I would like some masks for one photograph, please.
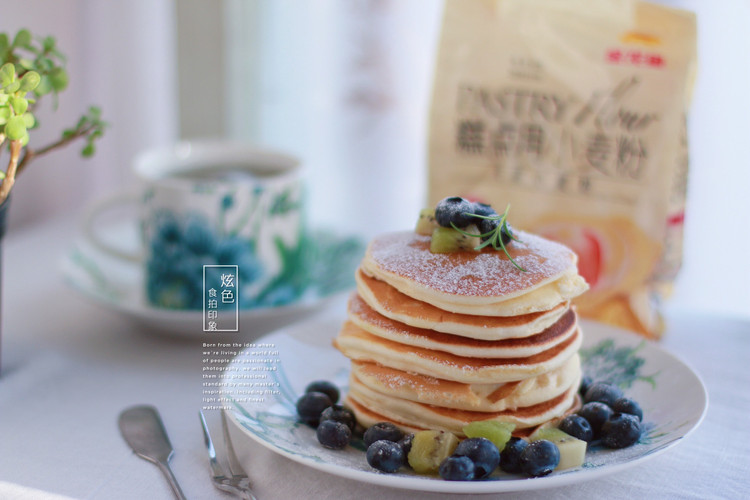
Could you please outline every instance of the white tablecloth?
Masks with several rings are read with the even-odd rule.
[[[116,313],[89,302],[62,284],[57,267],[76,230],[68,217],[7,238],[4,242],[2,364],[0,380],[0,499],[72,498],[109,500],[174,498],[158,468],[133,454],[121,438],[115,419],[125,406],[150,403],[159,409],[175,451],[171,465],[188,499],[231,498],[211,487],[197,413],[202,401],[200,340],[160,336],[134,325]],[[523,493],[524,499],[585,498],[630,499],[639,498],[750,498],[750,321],[711,316],[692,311],[669,310],[669,329],[661,344],[688,363],[701,375],[709,391],[709,411],[702,425],[679,445],[639,466],[599,479],[558,489]],[[254,467],[249,472],[259,499],[439,499],[453,496],[405,491],[362,484],[312,470],[257,446],[253,449]],[[343,304],[337,303],[318,314],[343,318]],[[220,435],[217,411],[208,415],[215,434]]]

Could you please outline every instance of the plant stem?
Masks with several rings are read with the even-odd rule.
[[[20,173],[31,160],[74,141],[80,137],[85,135],[94,128],[94,124],[89,126],[75,131],[76,132],[60,139],[41,148],[34,150],[27,147],[23,156],[18,165],[18,173]]]
[[[11,154],[5,177],[0,185],[0,203],[4,202],[7,198],[14,183],[19,163],[19,157],[22,149],[21,140],[14,140],[10,142],[10,152]]]

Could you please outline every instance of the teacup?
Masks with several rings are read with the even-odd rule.
[[[293,157],[277,152],[236,143],[218,142],[183,142],[171,148],[145,152],[136,158],[133,171],[143,184],[143,190],[131,199],[139,206],[140,252],[132,254],[105,242],[97,233],[93,222],[101,213],[122,202],[124,196],[116,196],[94,208],[86,226],[89,240],[110,255],[138,262],[142,265],[145,299],[151,306],[182,310],[205,310],[206,290],[204,266],[237,266],[237,306],[242,309],[283,305],[297,300],[302,290],[295,285],[294,276],[304,265],[300,244],[304,227],[303,215],[304,191],[299,172],[299,162]]]

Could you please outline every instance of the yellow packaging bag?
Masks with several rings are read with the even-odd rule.
[[[446,196],[459,195],[504,209],[509,202],[511,224],[564,242],[579,254],[579,270],[592,288],[576,302],[581,315],[630,329],[650,337],[658,337],[663,329],[658,303],[668,294],[680,265],[688,163],[686,119],[696,68],[696,21],[693,13],[634,0],[446,0],[430,114],[428,198],[431,206]]]

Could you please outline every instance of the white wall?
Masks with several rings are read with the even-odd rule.
[[[230,0],[217,3],[217,9],[227,5],[224,33],[205,33],[201,36],[225,38],[228,44],[226,97],[224,122],[229,135],[289,150],[304,157],[311,188],[312,218],[317,223],[370,234],[409,225],[424,198],[426,124],[434,46],[440,25],[441,0],[309,0]],[[13,32],[26,25],[38,33],[55,35],[68,56],[72,83],[56,113],[41,113],[47,140],[76,119],[89,103],[100,104],[112,125],[93,160],[81,160],[75,147],[37,161],[18,181],[11,213],[11,227],[42,221],[51,214],[79,207],[131,181],[128,167],[136,151],[175,140],[179,134],[175,58],[175,3],[168,0],[131,0],[127,2],[25,0],[21,2],[3,1],[0,30]],[[750,317],[750,232],[744,227],[750,213],[750,169],[747,164],[750,70],[746,57],[750,50],[750,3],[746,0],[660,0],[665,4],[697,11],[699,31],[699,72],[689,124],[691,159],[683,273],[679,276],[672,304]],[[197,81],[220,82],[221,76],[196,74]]]
[[[20,177],[14,188],[9,224],[11,230],[42,221],[46,218],[65,211],[76,212],[93,200],[123,186],[132,180],[129,170],[131,159],[141,149],[174,141],[177,133],[177,117],[175,85],[173,2],[166,0],[131,0],[127,2],[103,2],[95,0],[25,0],[21,2],[3,1],[0,30],[14,35],[19,28],[26,27],[39,36],[53,35],[57,40],[58,46],[68,57],[69,88],[60,96],[60,107],[53,112],[50,101],[38,111],[41,129],[32,132],[30,145],[40,145],[56,139],[63,129],[74,125],[80,115],[93,103],[103,109],[103,118],[111,124],[93,159],[85,160],[79,156],[81,145],[75,144],[34,161]]]
[[[258,63],[253,74],[245,72],[236,82],[260,81],[236,103],[234,119],[229,128],[231,134],[287,149],[304,157],[310,179],[313,219],[318,223],[369,234],[409,226],[424,197],[426,125],[434,46],[440,25],[441,0],[361,1],[318,0],[301,3],[290,0],[258,1],[252,17],[244,24],[235,17],[233,25],[248,30],[261,18],[258,37],[262,44],[252,56]],[[746,168],[750,110],[750,65],[746,64],[750,47],[750,3],[746,0],[661,0],[663,4],[694,10],[698,16],[699,44],[699,72],[689,124],[691,159],[683,268],[671,304],[736,315],[750,316],[750,232],[744,226],[750,212],[750,168]],[[370,101],[351,102],[351,95],[369,96]],[[244,57],[241,50],[234,57]]]
[[[750,220],[750,163],[748,149],[750,142],[750,66],[747,62],[750,51],[750,2],[743,0],[719,0],[708,2],[700,0],[663,0],[664,4],[694,11],[697,15],[699,72],[689,119],[689,133],[691,161],[688,184],[688,203],[686,214],[684,264],[672,301],[676,305],[750,317],[750,232],[747,227]]]

